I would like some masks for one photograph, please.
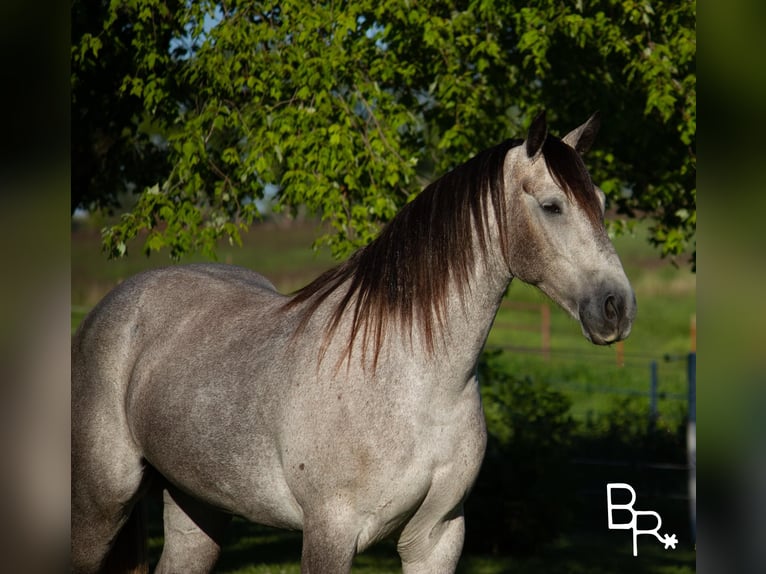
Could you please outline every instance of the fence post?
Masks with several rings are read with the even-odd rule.
[[[689,492],[692,542],[696,543],[696,351],[689,353],[687,363],[688,393],[688,412],[687,435],[687,458],[689,470],[688,488]]]
[[[550,358],[550,331],[551,327],[550,320],[550,307],[546,304],[541,304],[541,326],[542,346],[543,354],[546,361]]]
[[[657,396],[658,392],[658,368],[657,361],[653,360],[650,364],[650,415],[649,426],[650,430],[654,430],[658,416]]]

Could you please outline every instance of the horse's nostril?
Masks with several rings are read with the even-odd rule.
[[[606,319],[610,321],[617,321],[619,314],[618,306],[619,308],[619,303],[614,295],[609,295],[606,299],[604,305],[604,311]]]

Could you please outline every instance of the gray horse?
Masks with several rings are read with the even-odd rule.
[[[592,182],[580,156],[589,148],[599,124],[596,115],[561,139],[549,135],[543,113],[532,124],[525,140],[510,140],[486,150],[430,185],[386,226],[375,241],[292,296],[283,296],[262,276],[240,267],[208,264],[181,266],[145,272],[121,283],[86,317],[74,338],[72,367],[72,559],[75,572],[118,571],[118,566],[143,567],[130,542],[143,514],[133,509],[152,481],[164,488],[164,545],[157,571],[187,573],[211,571],[219,555],[223,530],[233,514],[261,524],[303,531],[302,573],[349,573],[353,556],[385,537],[396,535],[404,573],[454,573],[464,539],[463,504],[477,475],[485,451],[486,433],[476,373],[477,361],[505,291],[513,277],[536,286],[578,320],[587,339],[601,346],[627,337],[637,308],[633,291],[603,225],[604,195]]]

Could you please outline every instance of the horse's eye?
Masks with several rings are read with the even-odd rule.
[[[546,213],[556,215],[560,215],[562,212],[561,206],[556,203],[551,202],[542,204],[542,208]]]

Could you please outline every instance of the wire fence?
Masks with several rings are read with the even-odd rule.
[[[604,503],[604,486],[609,482],[631,482],[641,494],[642,500],[678,524],[693,543],[696,539],[696,316],[690,319],[690,352],[683,354],[626,353],[622,344],[616,344],[612,353],[593,350],[558,348],[552,345],[550,313],[546,304],[517,304],[504,301],[503,306],[513,311],[513,322],[501,318],[495,325],[501,330],[525,333],[539,333],[539,337],[496,337],[487,349],[500,349],[524,365],[522,369],[531,370],[546,383],[569,396],[572,402],[571,415],[587,425],[593,424],[597,418],[612,413],[616,404],[624,404],[626,400],[638,410],[646,413],[645,426],[649,435],[661,426],[667,433],[685,427],[685,454],[673,461],[652,459],[653,454],[647,451],[645,459],[623,456],[607,456],[594,452],[587,456],[576,456],[570,461],[579,496]],[[525,345],[497,343],[505,339],[517,341],[521,338],[534,343]]]
[[[514,359],[514,366],[522,371],[533,372],[548,384],[566,393],[573,400],[573,413],[577,418],[592,417],[609,406],[610,398],[631,397],[646,403],[652,419],[685,417],[679,414],[687,408],[688,395],[687,355],[658,355],[654,353],[626,351],[623,342],[616,343],[608,350],[595,347],[583,348],[569,348],[553,345],[551,313],[548,303],[529,303],[504,300],[501,306],[487,348],[501,350]],[[696,352],[696,317],[692,317],[690,325],[690,351]]]

